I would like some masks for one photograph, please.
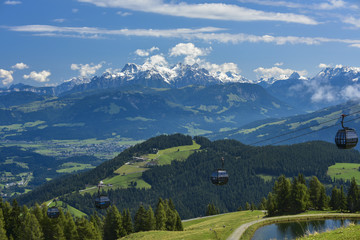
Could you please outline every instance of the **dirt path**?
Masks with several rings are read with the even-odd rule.
[[[264,218],[247,223],[244,224],[237,228],[227,239],[228,240],[238,240],[247,229],[254,224],[270,220],[283,219],[295,219],[312,217],[312,218],[321,217],[329,217],[327,218],[337,217],[342,216],[340,217],[348,218],[349,216],[353,216],[360,217],[360,215],[358,214],[353,214],[351,215],[347,214],[340,213],[336,214],[310,214],[300,215],[286,216],[274,217]]]

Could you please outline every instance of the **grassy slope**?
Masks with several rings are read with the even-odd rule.
[[[360,225],[351,225],[347,227],[342,227],[335,230],[326,232],[319,234],[316,233],[305,237],[300,238],[297,240],[340,240],[338,239],[345,240],[351,240],[360,239]]]
[[[189,240],[210,239],[226,239],[236,228],[245,223],[258,219],[258,217],[262,218],[264,216],[263,212],[259,211],[243,211],[239,212],[236,212],[204,218],[201,218],[189,221],[183,222],[184,230],[179,232],[155,231],[134,233],[121,239],[138,239],[155,240],[159,239],[166,240],[176,240],[185,239]]]
[[[151,186],[142,179],[142,172],[149,170],[150,168],[145,167],[145,164],[150,161],[156,161],[160,165],[172,164],[170,162],[175,160],[182,161],[186,160],[194,151],[201,147],[194,140],[192,145],[188,145],[169,148],[167,149],[159,150],[157,154],[149,154],[142,156],[146,161],[141,162],[137,162],[130,164],[125,164],[113,172],[119,175],[109,178],[103,180],[104,184],[113,184],[109,187],[105,185],[104,190],[122,188],[128,188],[132,182],[136,182],[136,188],[151,188]],[[80,192],[82,193],[93,193],[97,192],[97,188],[93,186]]]
[[[356,163],[336,163],[336,164],[329,167],[328,170],[328,174],[332,179],[336,179],[351,180],[354,176],[358,184],[360,184],[360,171],[358,170],[360,166],[360,164]]]

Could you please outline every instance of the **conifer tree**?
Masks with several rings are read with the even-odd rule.
[[[320,194],[318,204],[318,208],[319,210],[323,210],[327,208],[328,206],[328,196],[326,195],[326,191],[324,186],[325,185],[321,184],[320,189]]]
[[[166,218],[167,216],[166,225],[166,229],[169,231],[174,231],[176,226],[176,216],[174,211],[169,208],[168,208],[166,212]]]
[[[20,239],[19,236],[20,233],[19,228],[21,225],[20,212],[20,208],[16,200],[14,199],[12,203],[11,211],[10,211],[8,219],[6,219],[7,224],[8,223],[6,227],[6,231],[9,238],[12,236],[15,239]]]
[[[333,210],[337,210],[340,209],[340,190],[335,186],[332,190],[330,202],[329,204],[330,206]]]
[[[133,230],[133,225],[129,209],[124,209],[123,212],[123,227],[127,235],[128,234],[133,233],[134,229]],[[156,218],[155,220],[155,229],[156,227]]]
[[[290,191],[291,185],[290,180],[289,180],[283,175],[281,175],[275,183],[274,190],[275,199],[277,208],[278,209],[280,213],[285,213],[290,211],[290,203],[291,205],[290,196]]]
[[[126,235],[126,233],[123,227],[122,222],[122,217],[120,213],[115,205],[113,205],[107,212],[104,223],[104,240],[107,240],[116,239]]]
[[[155,230],[156,228],[156,219],[153,211],[150,205],[149,208],[147,211],[147,217],[146,221],[147,223],[147,231]]]
[[[350,183],[350,184],[347,196],[347,200],[348,208],[350,211],[350,212],[354,212],[358,210],[359,200],[359,191],[355,178],[353,177]]]
[[[76,240],[79,238],[78,235],[77,228],[72,216],[71,215],[68,210],[65,215],[64,228],[64,235],[66,239],[67,240]]]
[[[276,213],[277,208],[275,198],[274,198],[272,193],[270,192],[269,192],[266,205],[266,208],[268,212],[268,215],[271,216],[275,215]]]
[[[76,222],[77,232],[79,239],[96,240],[101,240],[101,233],[97,231],[93,223],[90,222],[84,217],[80,218],[78,218]],[[113,238],[116,239],[118,238]]]
[[[19,239],[24,240],[39,240],[44,239],[43,233],[40,225],[35,215],[33,214],[29,211],[24,211],[23,213],[21,226],[19,228],[20,232],[19,233]]]
[[[291,210],[295,213],[299,213],[305,211],[307,207],[308,198],[307,187],[298,180],[295,177],[292,183],[291,188],[291,192],[290,196],[291,202]]]
[[[155,212],[156,222],[156,229],[159,230],[165,230],[166,228],[166,224],[165,226],[166,220],[166,213],[163,205],[161,201],[160,202],[161,197],[157,205],[156,214]]]
[[[340,204],[339,208],[340,207],[339,209],[342,211],[346,210],[347,206],[346,196],[345,195],[344,190],[342,185],[341,184],[340,193]]]
[[[174,210],[176,218],[175,229],[177,231],[182,231],[184,230],[183,227],[181,219],[179,213],[175,210]]]
[[[134,220],[134,228],[135,232],[143,231],[147,231],[148,224],[147,221],[147,212],[143,206],[144,205],[140,205],[140,206],[135,215]]]
[[[247,202],[246,201],[245,208],[246,210],[250,210],[251,209],[251,205]]]
[[[316,176],[313,176],[309,182],[309,197],[310,203],[312,207],[319,210],[320,208],[319,203],[321,187],[322,185]]]
[[[8,239],[6,233],[4,220],[2,208],[0,208],[0,239],[8,240],[6,239]]]

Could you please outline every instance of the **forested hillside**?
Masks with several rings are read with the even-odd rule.
[[[195,137],[194,140],[201,145],[201,149],[192,154],[186,161],[173,161],[171,165],[157,166],[143,173],[142,177],[152,188],[147,190],[133,188],[112,190],[108,191],[108,196],[119,209],[128,208],[134,212],[136,207],[141,203],[149,204],[154,207],[158,198],[172,198],[182,218],[187,218],[204,215],[208,204],[213,203],[221,212],[234,211],[240,206],[245,206],[246,202],[258,203],[271,191],[273,184],[271,177],[276,178],[282,174],[288,177],[297,176],[300,172],[307,177],[315,175],[324,183],[330,183],[331,179],[326,174],[327,168],[337,162],[360,162],[360,153],[354,150],[346,151],[338,150],[334,144],[323,142],[310,142],[287,146],[274,146],[258,147],[248,146],[234,140],[221,140],[212,142],[203,137]],[[84,212],[89,213],[94,212],[93,196],[88,193],[83,195],[77,192],[87,184],[94,184],[107,177],[114,175],[114,171],[134,156],[140,156],[149,152],[154,148],[161,149],[176,146],[191,144],[191,137],[177,134],[156,137],[128,149],[115,158],[102,164],[95,169],[89,171],[53,181],[17,199],[22,203],[31,204],[47,200],[57,196],[62,200]],[[211,172],[221,166],[220,158],[225,158],[225,168],[229,174],[229,181],[227,185],[221,186],[213,186],[209,179]],[[270,181],[265,181],[263,175],[270,177]]]

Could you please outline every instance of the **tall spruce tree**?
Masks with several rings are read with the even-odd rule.
[[[355,212],[358,210],[359,202],[359,191],[355,178],[351,178],[353,179],[351,180],[347,195],[347,200],[348,208],[350,212]]]
[[[22,223],[19,229],[20,230],[19,235],[19,239],[24,240],[40,240],[44,239],[43,233],[40,225],[35,215],[33,214],[29,211],[24,211],[22,217]]]
[[[331,195],[330,204],[329,202],[330,207],[334,210],[336,210],[340,209],[340,198],[341,198],[340,196],[341,194],[339,189],[335,186],[336,187],[333,187]]]
[[[307,209],[308,197],[307,189],[306,185],[303,184],[295,178],[293,180],[291,187],[290,200],[291,198],[291,208],[292,212],[297,213],[303,212]]]
[[[159,230],[165,230],[166,228],[166,218],[167,220],[166,214],[162,201],[160,201],[161,197],[157,205],[156,214],[155,212],[156,222],[156,229]]]
[[[276,202],[277,210],[278,208],[279,213],[285,213],[290,212],[290,207],[291,203],[290,198],[290,193],[291,185],[290,180],[289,180],[284,176],[286,175],[281,175],[275,183],[274,189],[274,193]]]
[[[97,231],[93,223],[90,222],[84,217],[76,219],[76,223],[77,231],[79,239],[96,240],[101,240],[101,233]],[[118,238],[113,238],[116,239]]]
[[[122,217],[117,208],[115,205],[112,205],[108,211],[104,221],[104,230],[103,228],[104,234],[104,240],[118,239],[119,238],[123,236],[125,236],[126,232],[123,227],[122,222]]]
[[[342,211],[346,210],[347,208],[347,202],[343,187],[341,184],[340,193],[340,208],[338,208]]]
[[[146,218],[148,219],[146,219],[147,225],[147,231],[155,230],[156,228],[156,219],[153,211],[150,205],[149,207],[146,214],[147,214]]]
[[[73,219],[73,218],[69,212],[68,210],[65,215],[64,229],[64,233],[66,240],[75,240],[79,239],[76,225]]]
[[[4,220],[2,208],[0,208],[0,239],[8,240],[6,239],[8,239],[6,233]]]
[[[147,212],[144,207],[145,206],[141,205],[140,206],[135,215],[134,220],[134,228],[135,232],[146,231],[147,231],[148,224],[147,223],[148,218],[147,217]]]
[[[126,232],[126,234],[130,234],[134,232],[133,225],[129,209],[124,209],[123,212],[123,227]],[[155,220],[155,228],[156,226],[156,218]]]

